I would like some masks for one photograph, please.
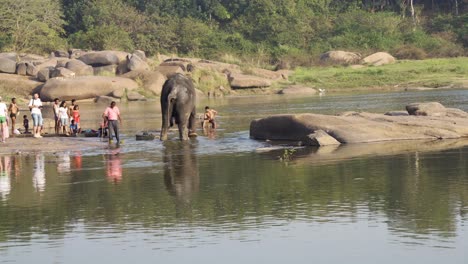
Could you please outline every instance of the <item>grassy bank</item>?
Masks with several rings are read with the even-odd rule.
[[[358,90],[394,88],[406,88],[421,87],[436,88],[449,86],[453,88],[466,88],[468,84],[468,58],[464,57],[460,58],[451,58],[405,61],[400,61],[394,64],[376,67],[367,67],[358,69],[354,69],[350,67],[327,67],[305,68],[297,68],[289,79],[293,82],[304,84],[316,88],[324,88],[333,91]]]

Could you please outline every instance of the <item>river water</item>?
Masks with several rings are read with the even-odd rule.
[[[157,102],[119,104],[125,121],[122,128],[124,143],[118,148],[105,144],[97,149],[48,154],[0,156],[0,263],[187,263],[468,263],[468,143],[461,141],[372,144],[331,149],[323,148],[293,148],[249,139],[249,124],[252,119],[279,113],[299,113],[306,112],[334,114],[348,110],[378,112],[403,109],[407,103],[422,101],[440,101],[446,106],[468,110],[468,92],[461,90],[440,91],[406,92],[298,97],[264,96],[202,100],[197,104],[200,112],[206,104],[219,111],[219,129],[214,133],[205,134],[199,130],[199,137],[187,143],[178,142],[175,130],[167,142],[134,140],[134,134],[143,130],[158,130],[160,125],[160,110]],[[96,128],[104,105],[80,104],[84,128]]]

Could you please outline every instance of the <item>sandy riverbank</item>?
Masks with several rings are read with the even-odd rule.
[[[12,137],[7,139],[5,143],[0,143],[0,154],[28,154],[40,152],[45,153],[52,153],[57,152],[79,150],[83,151],[86,150],[99,149],[107,147],[108,145],[106,141],[102,141],[98,138],[90,137],[92,138],[80,137],[45,137],[41,138],[23,137]]]

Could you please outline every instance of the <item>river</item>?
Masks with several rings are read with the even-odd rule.
[[[378,112],[402,110],[407,103],[437,100],[446,106],[468,110],[468,92],[464,90],[348,94],[327,94],[323,96],[303,97],[262,96],[203,99],[198,102],[198,112],[207,104],[219,112],[217,132],[205,135],[199,130],[199,137],[186,143],[179,142],[173,130],[168,142],[152,141],[135,141],[134,134],[142,130],[157,131],[161,125],[158,102],[119,103],[124,119],[122,130],[124,142],[119,148],[106,146],[94,150],[0,156],[0,263],[230,263],[468,263],[468,146],[462,141],[428,144],[402,142],[382,145],[351,146],[331,151],[326,148],[296,148],[249,139],[249,120],[279,113],[299,113],[306,112],[334,114],[348,110]],[[96,128],[105,106],[85,103],[80,105],[83,127]]]

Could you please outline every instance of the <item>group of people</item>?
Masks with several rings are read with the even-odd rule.
[[[71,99],[71,105],[68,106],[65,100],[60,102],[59,98],[54,98],[53,110],[55,121],[55,134],[74,135],[81,132],[80,121],[81,118],[79,105],[77,105],[75,99]],[[12,98],[8,108],[0,95],[0,116],[1,142],[4,142],[9,135],[8,126],[8,117],[10,118],[12,127],[12,133],[15,134],[15,126],[20,110],[16,102],[16,98]],[[118,145],[121,141],[119,135],[119,126],[122,122],[119,109],[116,105],[116,101],[112,101],[102,115],[103,121],[101,125],[101,132],[107,127],[109,134],[109,142],[111,143],[114,135]],[[42,138],[43,121],[42,112],[43,104],[37,92],[29,102],[28,106],[30,110],[33,123],[33,137],[38,138]],[[215,117],[217,115],[217,111],[206,106],[204,116],[203,114],[202,128],[208,128],[208,126],[215,130],[216,126]],[[23,124],[25,133],[29,133],[29,122],[27,115],[23,115]]]
[[[57,98],[55,98],[53,104],[53,109],[55,125],[54,130],[55,134],[75,135],[81,132],[80,120],[81,118],[79,105],[77,105],[75,99],[71,99],[71,105],[67,105],[65,100],[61,101]],[[8,122],[9,118],[11,120],[12,132],[14,134],[20,133],[15,128],[17,117],[19,116],[20,110],[16,102],[16,98],[12,98],[9,106],[7,107],[0,95],[0,118],[1,142],[4,142],[9,137]],[[102,128],[107,128],[109,132],[109,140],[111,143],[114,135],[118,143],[120,143],[119,132],[119,123],[122,122],[119,109],[116,105],[116,101],[112,101],[109,107],[107,107],[102,115],[103,119]],[[28,107],[30,111],[33,122],[33,129],[32,133],[34,138],[42,138],[43,121],[42,112],[43,104],[37,92],[29,102]],[[29,133],[29,121],[26,114],[23,117],[24,133]]]
[[[10,118],[12,125],[12,134],[16,133],[15,132],[15,128],[16,120],[19,114],[19,108],[16,103],[16,98],[12,98],[10,103],[8,108],[0,95],[0,124],[1,138],[1,142],[4,143],[9,136],[8,123],[9,118]]]
[[[55,134],[75,135],[81,132],[80,122],[80,118],[79,105],[75,104],[76,100],[74,99],[71,100],[71,105],[67,106],[67,101],[61,101],[57,98],[54,98],[53,108],[55,123]]]

